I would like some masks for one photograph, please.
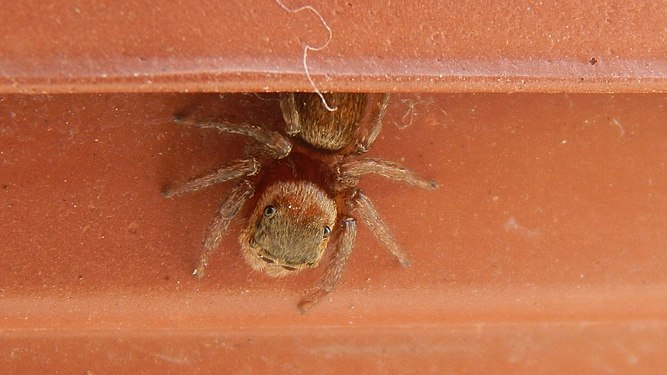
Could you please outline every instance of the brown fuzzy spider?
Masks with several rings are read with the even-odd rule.
[[[298,306],[302,311],[306,311],[332,290],[339,279],[353,247],[357,229],[353,212],[369,227],[379,242],[391,252],[404,267],[411,263],[396,241],[370,201],[357,186],[360,176],[371,173],[429,190],[437,187],[437,183],[419,178],[410,171],[392,162],[358,157],[369,149],[380,131],[388,100],[388,94],[331,93],[324,96],[328,104],[335,106],[336,111],[327,111],[318,95],[307,93],[286,93],[280,95],[280,104],[286,124],[287,136],[255,125],[220,122],[200,122],[176,118],[176,122],[202,128],[214,128],[220,131],[245,135],[256,139],[261,145],[246,158],[233,161],[213,173],[178,186],[165,189],[162,195],[169,197],[198,190],[225,181],[241,179],[221,205],[219,212],[208,228],[199,262],[193,273],[198,279],[203,276],[211,255],[217,248],[231,221],[257,189],[263,192],[240,238],[243,256],[253,269],[275,276],[283,276],[318,266],[332,234],[333,235],[332,258],[318,285],[302,299]],[[252,182],[244,178],[258,174],[263,165],[264,169],[259,182]]]

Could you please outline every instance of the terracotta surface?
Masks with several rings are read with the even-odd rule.
[[[150,4],[135,2],[17,2],[0,6],[0,273],[0,372],[5,373],[296,373],[603,373],[654,373],[667,366],[667,114],[667,47],[664,6],[658,2],[493,2],[481,0],[447,4],[431,0],[408,6],[396,1],[309,1],[323,18],[310,11],[290,13],[273,1],[211,1]],[[306,45],[320,50],[309,50],[307,64],[318,89],[393,92],[384,129],[369,155],[395,160],[443,184],[437,192],[418,191],[370,176],[361,184],[413,261],[413,267],[402,270],[361,224],[356,247],[339,287],[307,316],[295,310],[301,293],[318,279],[321,269],[280,281],[252,272],[238,253],[238,220],[203,280],[195,281],[190,274],[206,227],[230,185],[168,200],[159,196],[163,184],[193,177],[243,153],[244,138],[176,126],[170,119],[175,112],[190,112],[279,126],[281,119],[275,94],[213,94],[200,92],[313,90],[304,72],[303,53]],[[305,4],[284,1],[290,10]]]
[[[295,307],[302,290],[316,281],[320,270],[278,281],[250,271],[237,251],[238,222],[212,263],[208,277],[198,282],[189,275],[204,231],[229,184],[167,201],[158,192],[165,182],[182,179],[213,168],[241,153],[240,138],[176,126],[169,120],[175,111],[196,111],[267,122],[280,121],[276,96],[193,94],[83,94],[40,96],[9,95],[1,98],[0,178],[2,199],[0,214],[3,254],[0,264],[1,367],[19,372],[58,367],[69,373],[103,373],[146,366],[159,370],[223,369],[227,371],[308,369],[324,363],[331,373],[364,364],[379,371],[420,368],[427,372],[548,369],[646,371],[667,364],[667,284],[667,239],[665,95],[564,95],[536,94],[394,95],[384,130],[370,155],[399,161],[443,183],[437,192],[421,192],[369,177],[361,183],[415,262],[410,269],[401,269],[363,227],[340,288],[309,314],[301,317]]]
[[[317,85],[324,90],[384,91],[549,92],[664,92],[667,85],[667,57],[666,8],[661,1],[578,1],[539,2],[478,0],[445,2],[434,0],[414,2],[375,0],[371,1],[283,0],[287,9],[295,10],[308,3],[322,18],[312,11],[288,12],[277,1],[215,0],[161,2],[157,4],[123,0],[86,2],[67,0],[8,2],[0,8],[0,92],[68,92],[279,91],[312,90],[303,68],[304,46],[323,49],[309,51],[307,61]]]

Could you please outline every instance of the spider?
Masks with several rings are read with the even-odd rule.
[[[340,278],[354,245],[357,228],[357,218],[364,222],[379,242],[393,254],[402,266],[410,266],[410,260],[394,238],[369,199],[357,186],[361,175],[375,174],[428,190],[435,189],[438,183],[420,178],[410,171],[390,161],[361,157],[369,149],[380,132],[389,97],[388,94],[338,93],[324,93],[325,102],[336,107],[334,111],[327,110],[318,95],[311,93],[281,93],[280,105],[285,122],[285,131],[279,132],[255,125],[220,121],[203,122],[179,117],[174,118],[177,123],[202,128],[213,128],[221,132],[234,133],[254,138],[259,144],[246,153],[247,157],[232,161],[212,173],[163,190],[163,196],[170,197],[199,190],[224,181],[238,180],[222,204],[217,215],[208,227],[203,243],[203,248],[193,275],[198,278],[203,278],[211,256],[219,246],[222,237],[245,203],[259,190],[261,195],[239,239],[243,256],[252,268],[272,276],[285,276],[318,266],[331,239],[333,254],[325,271],[318,284],[305,295],[297,306],[303,313],[332,291]]]

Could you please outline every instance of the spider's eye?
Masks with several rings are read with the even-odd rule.
[[[293,271],[297,269],[294,267],[283,265],[282,267],[286,270]]]
[[[329,226],[325,226],[324,231],[324,238],[328,238],[330,236],[331,232],[331,228]]]
[[[264,216],[268,218],[272,217],[276,213],[277,209],[272,205],[269,205],[265,207],[263,212]]]

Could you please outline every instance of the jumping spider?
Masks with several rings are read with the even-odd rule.
[[[374,174],[429,190],[437,187],[437,183],[419,178],[410,171],[392,162],[378,159],[360,158],[371,146],[380,131],[389,96],[385,94],[332,93],[323,95],[328,103],[336,107],[334,111],[326,110],[319,96],[311,93],[285,93],[280,95],[280,104],[286,125],[285,134],[254,125],[221,121],[205,122],[176,118],[178,123],[201,128],[213,128],[221,132],[236,133],[254,138],[260,145],[248,153],[248,157],[233,161],[212,173],[178,186],[165,188],[162,195],[169,197],[198,190],[225,181],[240,180],[231,190],[207,230],[198,264],[192,275],[199,278],[203,276],[211,255],[217,248],[231,221],[254,194],[256,189],[263,192],[240,237],[241,250],[246,261],[252,268],[272,276],[283,276],[318,266],[331,237],[333,254],[327,268],[318,285],[301,300],[298,306],[302,311],[306,311],[332,290],[340,277],[354,244],[357,228],[353,212],[367,225],[380,243],[390,251],[404,267],[411,262],[396,241],[370,201],[357,186],[361,175]],[[259,174],[261,168],[263,173],[259,181],[253,182],[245,178]]]

